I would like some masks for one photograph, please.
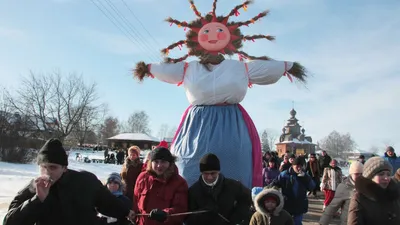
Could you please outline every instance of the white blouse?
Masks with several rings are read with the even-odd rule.
[[[209,65],[211,71],[208,71],[205,66],[196,61],[189,62],[185,74],[184,73],[185,62],[171,63],[157,63],[151,64],[150,71],[153,76],[162,81],[173,84],[177,84],[183,82],[187,98],[190,104],[195,105],[212,105],[224,103],[233,104],[240,103],[245,97],[248,87],[249,82],[253,84],[266,85],[276,83],[282,77],[284,73],[292,67],[293,62],[286,62],[286,69],[284,61],[264,60],[254,60],[246,63],[242,61],[234,60],[223,60],[220,64],[214,65]],[[247,64],[248,71],[247,73],[245,64]]]

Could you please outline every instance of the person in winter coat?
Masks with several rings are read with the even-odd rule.
[[[327,166],[328,168],[332,159],[327,153],[324,149],[321,154],[321,155],[318,160],[320,167],[320,171],[324,171],[324,170]]]
[[[291,163],[295,158],[294,156],[293,158],[291,157],[295,155],[293,155],[289,157],[288,153],[283,156],[283,160],[280,165],[279,170],[281,172],[288,170],[292,165]]]
[[[308,213],[308,206],[307,191],[311,191],[315,188],[315,184],[310,176],[302,171],[302,160],[296,158],[293,163],[292,167],[287,170],[283,172],[271,183],[270,187],[281,188],[285,200],[284,203],[284,208],[287,212],[291,214],[294,220],[294,225],[302,225],[303,214]]]
[[[284,199],[281,193],[274,189],[265,189],[258,194],[257,194],[254,200],[254,203],[256,210],[252,217],[249,225],[293,225],[294,223],[292,216],[288,212],[283,209],[284,205]]]
[[[360,176],[362,175],[363,171],[363,165],[360,161],[355,161],[351,163],[349,170],[349,176],[344,182],[339,184],[336,191],[333,199],[329,205],[326,208],[320,219],[319,224],[324,225],[328,225],[332,219],[337,213],[340,208],[342,208],[341,213],[340,219],[341,221],[341,225],[346,225],[347,223],[348,212],[349,208],[350,200],[354,194],[355,187],[355,183]]]
[[[320,177],[322,176],[322,172],[320,169],[318,161],[315,153],[313,153],[311,154],[310,155],[308,163],[307,161],[306,172],[309,176],[310,175],[315,184],[315,188],[307,194],[311,196],[311,192],[316,198],[317,192],[319,190],[320,182]]]
[[[393,168],[389,162],[380,157],[373,157],[368,159],[364,165],[364,170],[362,176],[357,179],[355,183],[356,192],[350,202],[347,225],[377,225],[381,224],[388,225],[400,225],[400,189],[398,183],[391,179],[391,176]]]
[[[147,165],[147,171],[141,173],[137,179],[134,191],[134,210],[141,214],[149,214],[149,216],[138,216],[136,220],[138,225],[182,225],[184,217],[180,216],[168,216],[172,214],[187,212],[188,208],[188,186],[186,181],[177,173],[175,163],[175,158],[168,149],[162,147],[158,147],[153,150]]]
[[[123,191],[124,185],[121,176],[117,173],[111,173],[108,177],[105,185],[110,192],[126,205],[127,208],[132,209],[133,205],[132,201],[127,197],[123,195]],[[128,225],[132,223],[125,218],[119,219],[100,214],[100,218],[102,219],[103,223],[103,225]]]
[[[397,170],[393,178],[398,182],[400,182],[400,168],[398,169]]]
[[[325,197],[325,198],[323,206],[323,212],[328,205],[329,205],[333,198],[335,194],[335,192],[338,186],[342,181],[342,173],[341,169],[337,166],[337,160],[333,159],[330,164],[330,166],[325,168],[324,171],[321,184],[320,186],[324,193]]]
[[[205,155],[201,158],[199,167],[201,174],[197,182],[192,185],[189,189],[189,211],[207,210],[208,212],[205,213],[189,215],[185,221],[185,225],[200,225],[211,224],[215,225],[232,224],[244,224],[248,225],[251,217],[250,209],[252,204],[251,191],[240,182],[223,176],[220,172],[220,162],[218,158],[215,154],[210,153]]]
[[[125,190],[124,188],[124,193],[127,197],[133,201],[133,193],[135,185],[137,178],[141,172],[142,170],[143,164],[140,160],[139,155],[140,157],[140,148],[137,146],[131,146],[128,150],[128,157],[126,158],[124,163],[122,167],[121,176],[123,181],[126,185]]]
[[[392,146],[388,146],[384,155],[384,159],[388,161],[392,165],[393,169],[393,173],[396,172],[396,170],[400,168],[400,157],[397,157],[397,156],[393,147]],[[391,174],[393,175],[395,174]]]
[[[99,213],[121,219],[127,217],[134,218],[134,212],[110,192],[94,174],[87,172],[80,172],[68,169],[68,159],[61,142],[57,139],[50,139],[44,145],[38,153],[37,162],[40,168],[40,177],[33,180],[24,188],[22,189],[12,201],[3,222],[4,225],[45,225],[64,224],[85,225],[89,224],[94,225],[100,225],[101,221],[97,214]]]
[[[270,158],[268,161],[267,167],[263,168],[262,174],[263,176],[263,185],[264,187],[269,185],[273,180],[277,178],[280,173],[280,172],[277,167],[277,162],[275,158]]]

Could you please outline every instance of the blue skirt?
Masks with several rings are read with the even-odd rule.
[[[190,188],[200,177],[199,163],[200,159],[207,153],[214,153],[220,159],[221,173],[228,178],[238,180],[248,188],[252,188],[252,144],[248,129],[245,121],[237,104],[233,105],[190,106],[182,119],[181,125],[178,129],[171,151],[178,159],[176,163],[180,174],[187,182]]]

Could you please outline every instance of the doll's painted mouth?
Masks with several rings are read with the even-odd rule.
[[[219,41],[217,40],[209,40],[211,41],[207,41],[212,44],[215,44]]]

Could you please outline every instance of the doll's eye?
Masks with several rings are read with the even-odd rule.
[[[208,34],[209,32],[208,28],[207,30],[204,30],[203,33]]]
[[[217,32],[224,32],[223,29],[219,28],[218,27]]]

